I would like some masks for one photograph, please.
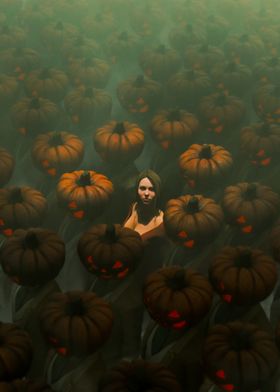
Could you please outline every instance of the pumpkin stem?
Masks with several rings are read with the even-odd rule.
[[[238,267],[249,268],[252,266],[252,253],[250,249],[251,248],[246,248],[242,249],[240,254],[238,256],[235,261],[235,265]]]
[[[167,283],[168,287],[175,291],[179,291],[185,288],[186,287],[185,270],[183,269],[179,269],[181,270],[177,270],[173,276],[167,279]]]
[[[66,304],[66,309],[65,311],[67,315],[72,316],[76,316],[74,315],[80,316],[84,314],[85,310],[84,304],[81,298],[80,297],[78,298],[72,299],[71,301]]]
[[[104,236],[105,241],[109,243],[115,243],[117,241],[118,237],[116,234],[115,224],[107,224]]]
[[[238,331],[233,333],[235,334],[230,338],[230,346],[233,350],[238,351],[247,350],[251,348],[250,334],[246,331],[242,330]]]
[[[91,87],[89,87],[85,89],[84,93],[84,97],[91,98],[93,98],[94,94],[93,92],[93,88]]]
[[[189,200],[188,204],[185,207],[185,209],[186,213],[193,214],[199,212],[199,200],[196,196],[192,196]]]
[[[119,36],[119,39],[122,40],[127,41],[129,36],[128,35],[127,31],[123,31]]]
[[[55,27],[56,30],[62,31],[64,28],[64,26],[62,22],[61,21],[57,22],[57,23]]]
[[[23,201],[22,192],[20,187],[16,187],[11,190],[9,198],[9,202],[13,203],[11,204],[21,203]]]
[[[134,86],[136,87],[140,87],[143,86],[145,80],[144,79],[144,75],[138,75],[134,82]]]
[[[252,200],[256,199],[257,195],[257,184],[253,183],[251,183],[247,185],[247,188],[244,193],[244,199],[249,201]]]
[[[40,79],[42,80],[50,78],[50,72],[49,68],[44,68],[41,72],[39,76]]]
[[[91,185],[92,184],[91,181],[91,176],[89,171],[84,171],[77,180],[76,182],[78,186],[82,186],[82,187]]]
[[[162,45],[159,45],[156,51],[161,54],[165,54],[167,49],[166,50],[166,46],[164,44],[160,44]]]
[[[35,97],[36,98],[32,98],[30,102],[29,107],[31,109],[39,109],[40,107],[40,103],[39,98]]]
[[[199,158],[202,159],[211,159],[213,155],[211,148],[211,146],[207,144],[203,144],[202,148],[199,154]]]
[[[124,133],[125,131],[124,123],[122,122],[117,122],[114,128],[113,132],[118,134],[120,135]]]
[[[25,237],[23,242],[23,246],[26,250],[28,248],[31,249],[36,249],[40,243],[37,236],[35,232],[29,230]]]
[[[179,109],[172,109],[174,110],[170,110],[167,116],[168,121],[172,121],[170,122],[176,121],[180,121],[181,117],[181,113]]]
[[[50,139],[49,140],[48,144],[51,146],[56,146],[63,145],[64,143],[64,142],[62,138],[62,134],[59,132],[53,132]]]

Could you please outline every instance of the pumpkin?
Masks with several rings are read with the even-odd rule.
[[[95,293],[82,291],[70,291],[68,292],[52,294],[44,305],[39,315],[40,326],[43,334],[48,342],[56,351],[60,355],[81,357],[89,355],[98,350],[106,341],[109,337],[112,329],[113,321],[113,314],[110,306],[103,299],[98,297]]]
[[[162,7],[157,5],[155,1],[153,2],[140,2],[136,3],[136,4],[132,2],[122,9],[127,8],[129,15],[129,20],[131,28],[142,38],[140,39],[146,39],[147,43],[154,39],[157,35],[163,28],[165,19],[165,14],[163,11]]]
[[[72,123],[79,125],[81,127],[85,128],[103,123],[103,122],[107,121],[111,113],[112,107],[112,99],[110,95],[105,91],[100,89],[96,89],[91,87],[86,88],[82,86],[68,93],[64,100],[65,109],[71,117]]]
[[[90,53],[97,53],[101,50],[98,44],[93,38],[88,38],[82,35],[72,36],[66,38],[61,49],[63,57],[66,63],[71,63],[74,59],[84,58]]]
[[[39,96],[50,100],[54,102],[59,102],[63,99],[66,94],[68,86],[68,78],[64,72],[54,68],[45,68],[41,70],[37,70],[30,72],[24,83],[27,95],[35,97]]]
[[[57,22],[53,22],[42,28],[40,34],[41,41],[44,46],[49,52],[54,53],[60,53],[61,48],[63,45],[66,39],[70,38],[69,37],[77,35],[77,29],[73,24],[63,23],[61,20]]]
[[[82,31],[84,32],[86,36],[93,38],[99,37],[101,41],[108,36],[113,32],[115,27],[114,22],[115,16],[110,9],[107,11],[101,11],[97,10],[97,12],[93,15],[89,15],[84,18],[83,23],[81,27]]]
[[[107,40],[105,47],[105,51],[108,55],[109,58],[113,64],[120,62],[123,63],[127,63],[128,59],[134,59],[138,53],[140,48],[142,47],[142,43],[137,35],[123,31],[119,33],[113,33]]]
[[[255,110],[257,114],[261,119],[266,121],[270,123],[280,123],[280,86],[278,85],[266,84],[259,87],[253,96],[253,105]]]
[[[142,70],[147,77],[160,81],[164,82],[168,80],[172,74],[176,72],[180,69],[181,65],[181,59],[178,53],[173,49],[168,49],[165,45],[161,45],[154,49],[146,49],[140,54],[139,59],[139,64]]]
[[[4,112],[5,111],[13,104],[15,103],[19,95],[20,91],[20,87],[19,83],[15,77],[6,75],[4,74],[0,74],[0,110]]]
[[[185,149],[185,148],[193,137],[198,132],[200,125],[198,120],[195,115],[184,110],[180,109],[174,109],[166,110],[162,109],[153,117],[150,125],[150,129],[152,137],[164,150],[173,149],[176,151],[181,151]]]
[[[179,156],[179,164],[180,170],[183,176],[187,181],[188,185],[193,188],[206,188],[220,184],[222,180],[226,179],[232,169],[233,163],[232,157],[229,151],[228,151],[221,146],[217,146],[212,144],[193,144],[184,152]]]
[[[0,148],[0,187],[3,187],[10,179],[14,170],[15,162],[13,157],[6,149],[2,148]]]
[[[28,333],[14,324],[10,323],[6,323],[0,322],[0,339],[1,343],[0,350],[0,381],[10,381],[19,378],[24,377],[28,371],[33,357],[33,347],[31,338]]]
[[[211,328],[205,341],[203,351],[204,366],[207,376],[221,389],[227,391],[255,391],[263,388],[274,374],[277,368],[279,359],[277,349],[271,336],[266,332],[260,329],[257,325],[238,321],[235,321],[224,325],[218,324]]]
[[[277,160],[280,153],[280,126],[275,124],[265,123],[257,123],[251,124],[246,127],[242,128],[240,134],[240,147],[243,152],[248,156],[249,155],[252,164],[262,167],[268,167],[273,161]]]
[[[176,106],[180,108],[186,108],[196,110],[196,106],[201,99],[203,97],[209,94],[211,90],[212,85],[210,80],[207,74],[201,70],[197,69],[187,69],[187,68],[173,75],[169,80],[167,84],[167,93],[172,105]]]
[[[262,40],[255,34],[232,34],[234,35],[228,36],[224,44],[224,49],[227,56],[229,60],[233,60],[249,65],[253,65],[256,61],[259,58],[263,55],[264,51],[264,45]]]
[[[230,225],[237,226],[240,230],[240,232],[246,235],[257,232],[264,229],[268,225],[276,218],[279,212],[280,202],[280,198],[270,187],[257,183],[252,183],[242,182],[235,185],[229,186],[225,188],[222,203],[223,210],[225,214],[226,219]]]
[[[0,31],[0,49],[8,49],[12,47],[13,48],[15,47],[24,45],[26,40],[26,32],[22,28],[15,26],[11,26],[7,24],[5,24],[1,26]]]
[[[39,53],[33,49],[29,48],[15,47],[17,48],[11,48],[1,51],[0,62],[0,69],[5,73],[9,74],[13,73],[13,74],[18,80],[23,81],[25,78],[27,73],[40,68],[41,64],[41,57]]]
[[[134,161],[141,153],[144,147],[144,142],[145,138],[143,130],[136,124],[127,121],[119,122],[112,120],[96,130],[94,136],[94,145],[95,149],[104,161],[115,164],[125,164]]]
[[[105,61],[96,57],[91,57],[72,59],[69,63],[67,69],[68,74],[71,81],[75,86],[80,86],[82,85],[87,87],[102,88],[106,87],[108,83],[110,76],[111,70],[109,64]]]
[[[117,89],[117,97],[122,107],[132,113],[144,114],[158,107],[161,101],[162,97],[162,90],[161,85],[157,82],[153,80],[145,78],[143,75],[139,75],[136,79],[132,78],[123,81],[118,84]]]
[[[101,380],[99,387],[99,392],[107,392],[119,390],[126,391],[135,391],[164,392],[181,392],[182,390],[174,374],[166,367],[163,364],[159,363],[145,361],[141,359],[137,359],[130,362],[124,360],[115,365],[112,369],[108,371]]]
[[[68,132],[60,131],[62,132],[50,132],[37,136],[33,143],[32,150],[32,156],[34,164],[42,171],[50,176],[54,177],[63,173],[75,170],[82,162],[84,154],[84,143],[79,137]]]
[[[276,285],[277,279],[277,271],[276,264],[272,258],[259,249],[252,249],[242,246],[233,247],[228,246],[221,249],[214,257],[208,271],[209,275],[209,279],[215,290],[221,297],[223,301],[240,306],[252,306],[262,301],[270,295]]]
[[[242,100],[241,101],[238,97],[227,95],[224,93],[214,93],[202,99],[199,106],[199,112],[201,119],[205,124],[208,131],[213,132],[219,134],[225,130],[226,131],[230,129],[239,125],[244,118],[246,111],[246,107]]]
[[[186,50],[184,54],[185,65],[190,68],[203,71],[207,73],[212,70],[213,67],[218,64],[224,62],[224,54],[222,50],[215,46],[207,44],[197,45],[189,46]]]
[[[23,392],[21,391],[28,392],[53,392],[53,391],[50,386],[44,383],[39,382],[30,380],[31,379],[25,379],[23,380],[16,380],[12,381],[9,383],[0,382],[0,390],[3,392]]]
[[[70,173],[64,173],[60,178],[57,185],[56,191],[59,204],[66,207],[71,212],[72,216],[78,219],[82,219],[88,213],[96,216],[102,212],[102,208],[108,203],[113,192],[113,184],[107,177],[92,170],[88,171],[78,170]]]
[[[47,201],[41,192],[27,186],[17,187],[14,186],[6,188],[0,189],[0,232],[6,236],[12,235],[14,230],[20,228],[27,228],[41,225],[47,211]]]
[[[23,98],[13,105],[10,112],[11,119],[14,127],[23,135],[27,135],[35,136],[36,134],[45,132],[51,128],[55,127],[58,122],[60,117],[61,111],[58,105],[45,98],[39,98]]]
[[[228,20],[224,17],[220,15],[217,15],[215,11],[215,14],[210,14],[207,18],[205,23],[206,25],[206,31],[208,42],[216,45],[220,45],[225,39],[230,29],[230,24]]]
[[[102,279],[123,279],[135,269],[141,258],[143,251],[143,243],[140,235],[136,231],[117,225],[98,224],[91,227],[88,231],[83,234],[79,240],[77,250],[81,261],[87,270]]]
[[[26,230],[19,229],[15,231],[12,236],[5,241],[0,250],[0,262],[4,271],[10,278],[10,279],[23,286],[33,287],[43,285],[56,277],[64,264],[65,256],[65,244],[56,233],[47,229],[33,228]]]
[[[212,241],[218,234],[222,228],[224,217],[222,209],[215,201],[209,198],[206,198],[201,195],[184,195],[175,199],[171,199],[167,202],[163,220],[166,233],[169,238],[177,244],[189,249],[196,249],[201,245],[205,245]]]
[[[280,62],[279,57],[274,56],[272,57],[263,57],[265,58],[259,60],[255,65],[253,69],[253,74],[255,78],[255,80],[259,82],[266,83],[277,84],[280,79]]]
[[[179,52],[183,52],[191,45],[202,45],[206,43],[206,37],[202,29],[198,24],[194,26],[192,23],[186,23],[184,26],[175,28],[170,31],[168,36],[171,47]]]
[[[278,220],[273,227],[270,236],[270,242],[273,254],[274,259],[278,262],[280,262],[280,220]]]
[[[146,307],[151,317],[164,327],[168,328],[179,329],[191,327],[200,322],[203,317],[209,312],[212,303],[213,291],[211,286],[207,279],[199,273],[191,269],[182,269],[181,267],[173,266],[163,268],[148,275],[143,286],[143,299]]]
[[[251,87],[252,83],[252,72],[249,66],[243,64],[239,64],[233,61],[217,64],[211,69],[211,76],[217,88],[226,91],[227,94],[237,96],[242,96],[246,94]]]

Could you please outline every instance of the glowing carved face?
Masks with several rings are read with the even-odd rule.
[[[152,201],[154,201],[156,195],[154,187],[149,178],[145,177],[139,182],[138,189],[138,195],[140,199],[144,205],[150,205]]]

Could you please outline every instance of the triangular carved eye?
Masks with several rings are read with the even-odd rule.
[[[123,263],[121,261],[117,260],[114,264],[112,268],[113,269],[119,269],[123,267]]]

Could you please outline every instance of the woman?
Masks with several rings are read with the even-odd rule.
[[[131,207],[130,212],[123,225],[123,226],[136,231],[140,234],[144,243],[144,253],[139,266],[127,282],[126,288],[119,297],[115,305],[115,314],[119,314],[122,332],[118,332],[118,340],[123,335],[122,357],[134,357],[139,355],[141,343],[141,335],[143,323],[144,307],[142,299],[142,285],[147,275],[151,272],[161,267],[166,260],[170,250],[170,242],[165,235],[163,220],[164,213],[159,207],[159,201],[161,181],[159,176],[153,171],[148,169],[140,173],[136,181],[136,200]]]
[[[159,205],[159,201],[161,182],[160,178],[154,171],[147,169],[140,173],[136,181],[136,202],[133,203],[130,212],[123,225],[123,226],[137,231],[141,236],[146,245],[150,239],[158,237],[163,237],[165,234],[163,222],[163,211],[160,210]]]

